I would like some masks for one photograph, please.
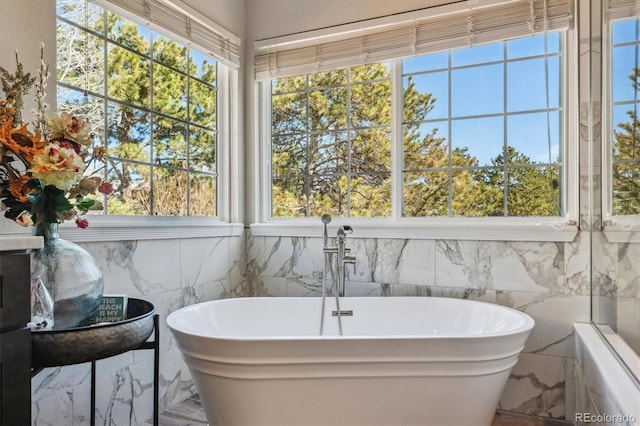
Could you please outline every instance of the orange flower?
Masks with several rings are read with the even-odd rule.
[[[42,152],[46,143],[41,137],[39,133],[32,136],[28,134],[27,128],[27,124],[23,125],[20,129],[13,129],[11,120],[6,120],[0,127],[0,143],[10,150],[19,155],[22,155],[26,161],[31,162],[34,156]]]
[[[27,195],[30,193],[35,191],[35,189],[27,188],[25,186],[32,178],[28,176],[21,176],[11,180],[9,189],[12,196],[18,201],[24,204],[28,203]]]

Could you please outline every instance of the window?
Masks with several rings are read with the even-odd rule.
[[[628,216],[640,214],[640,124],[638,116],[640,101],[638,94],[640,82],[640,19],[636,18],[611,21],[610,30],[610,121],[609,137],[610,141],[611,169],[610,174],[611,186],[610,191],[611,197],[610,208],[613,216]]]
[[[393,217],[396,210],[404,217],[428,216],[443,217],[510,216],[543,217],[563,215],[563,153],[565,148],[564,67],[564,32],[549,33],[423,55],[413,58],[345,68],[271,80],[271,217],[294,217],[317,216],[326,213],[343,217]],[[394,129],[394,114],[401,127]]]
[[[272,84],[272,199],[273,216],[280,217],[321,216],[324,212],[337,216],[390,216],[391,128],[391,86],[389,66],[385,64],[375,64],[276,80]]]
[[[560,186],[561,164],[560,155],[563,143],[562,68],[563,52],[562,33],[551,33],[427,55],[403,61],[403,91],[404,95],[403,128],[403,216],[561,216]]]
[[[216,165],[218,64],[214,59],[171,39],[88,2],[58,0],[57,5],[57,96],[58,110],[84,116],[89,120],[97,137],[104,143],[107,155],[106,168],[98,171],[114,186],[114,192],[104,200],[107,214],[126,215],[193,216],[215,216],[217,212],[217,169]]]

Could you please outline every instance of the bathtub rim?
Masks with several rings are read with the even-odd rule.
[[[494,308],[507,311],[520,317],[525,321],[523,325],[508,331],[480,334],[458,334],[436,335],[411,334],[377,335],[285,335],[263,336],[224,336],[187,331],[175,324],[177,315],[181,312],[201,306],[218,303],[232,302],[244,299],[261,300],[285,299],[292,300],[306,300],[313,299],[321,301],[321,297],[294,297],[281,296],[277,297],[236,297],[205,301],[185,306],[172,312],[167,316],[166,323],[173,334],[177,332],[196,337],[214,339],[222,341],[249,342],[272,341],[288,341],[292,340],[301,341],[312,340],[333,341],[356,340],[392,340],[421,339],[440,340],[463,339],[485,339],[511,336],[531,332],[535,325],[535,320],[527,314],[516,309],[494,303],[482,301],[448,297],[398,296],[344,297],[339,300],[348,299],[356,300],[363,299],[419,299],[442,300],[484,305],[488,305]],[[326,300],[334,300],[332,297]]]

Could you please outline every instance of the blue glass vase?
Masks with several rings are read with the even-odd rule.
[[[32,281],[39,276],[42,280],[53,300],[54,329],[66,329],[89,324],[102,300],[104,285],[102,272],[96,260],[83,248],[69,241],[60,238],[58,234],[58,223],[47,225],[37,225],[34,229],[34,234],[44,238],[44,245],[42,249],[32,250],[31,255],[31,277]]]

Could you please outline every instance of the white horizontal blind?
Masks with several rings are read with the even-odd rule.
[[[284,43],[262,41],[256,49],[255,62],[255,75],[257,79],[270,79],[413,56],[521,36],[541,31],[565,29],[572,25],[573,15],[573,0],[476,0],[424,9],[416,17],[416,12],[396,16],[398,22],[364,28],[358,31],[347,31],[344,36],[311,38],[302,33],[298,42],[288,40]],[[340,32],[340,27],[335,27],[336,33]]]
[[[224,30],[215,24],[205,25],[203,17],[195,19],[176,7],[172,7],[168,1],[148,0],[91,0],[100,6],[131,19],[144,25],[159,33],[163,34],[235,68],[240,65],[240,38]]]
[[[623,18],[640,15],[640,0],[608,0],[606,3],[606,9],[608,18],[613,19]]]

